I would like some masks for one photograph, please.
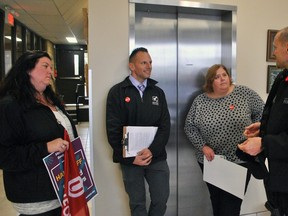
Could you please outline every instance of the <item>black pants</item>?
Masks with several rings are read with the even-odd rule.
[[[61,216],[61,210],[62,210],[60,206],[59,208],[57,208],[53,210],[43,213],[39,214],[33,214],[33,216],[57,216]],[[32,216],[32,215],[21,214],[18,216]]]
[[[274,207],[279,210],[281,216],[288,216],[288,193],[272,192],[269,193],[269,194],[273,201]],[[273,216],[273,214],[271,215]]]
[[[239,216],[240,214],[242,199],[239,198],[211,184],[207,183],[206,183],[210,194],[211,204],[212,202],[213,214],[215,216]],[[246,183],[245,192],[246,192],[248,184],[250,180],[251,174],[248,170],[247,172]],[[203,164],[199,163],[201,169],[203,172]],[[245,164],[240,164],[243,165],[245,168]]]

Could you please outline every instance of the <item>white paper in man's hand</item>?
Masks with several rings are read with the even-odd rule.
[[[153,141],[158,128],[159,127],[149,126],[126,126],[128,127],[124,127],[123,132],[124,130],[124,136],[126,140],[127,138],[126,145],[125,147],[124,145],[123,157],[132,157],[136,156],[138,152],[144,149],[149,147]]]

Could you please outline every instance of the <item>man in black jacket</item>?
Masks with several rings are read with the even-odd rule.
[[[107,100],[106,123],[108,140],[113,150],[113,162],[120,163],[122,172],[123,179],[126,191],[129,196],[131,215],[136,216],[160,216],[165,214],[167,201],[169,196],[169,168],[167,164],[167,154],[165,148],[168,141],[170,130],[170,117],[165,96],[163,90],[156,86],[156,81],[150,78],[152,67],[152,60],[146,48],[141,47],[134,50],[129,57],[129,68],[132,74],[111,88],[108,94]],[[134,157],[123,157],[123,147],[122,143],[123,133],[123,126],[154,126],[158,127],[155,137],[150,146],[142,150]],[[146,208],[146,199],[145,181],[148,182],[151,202],[148,214]],[[139,89],[138,85],[144,85],[145,90]]]
[[[253,156],[257,156],[259,158],[263,157],[268,159],[268,170],[267,177],[264,177],[265,188],[267,193],[267,197],[271,205],[276,211],[279,216],[288,215],[288,154],[288,27],[287,27],[277,32],[274,39],[274,55],[276,59],[277,68],[282,68],[284,69],[276,78],[266,102],[261,121],[261,123],[256,123],[249,126],[244,133],[248,138],[246,141],[239,145],[239,148],[244,152]]]

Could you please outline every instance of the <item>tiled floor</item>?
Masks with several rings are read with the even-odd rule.
[[[13,208],[11,204],[7,199],[5,193],[3,183],[3,177],[2,170],[0,170],[0,216],[16,216],[18,215],[16,211]],[[88,162],[90,161],[90,157],[89,134],[89,127],[88,129],[89,123],[87,122],[82,122],[77,125],[77,127],[79,135],[81,138],[86,155]]]

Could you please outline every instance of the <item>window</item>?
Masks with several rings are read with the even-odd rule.
[[[4,51],[5,59],[5,74],[7,74],[8,70],[11,68],[12,64],[12,43],[11,28],[13,27],[9,26],[11,25],[5,24],[4,29],[4,45],[5,53]]]
[[[15,25],[16,29],[16,59],[17,59],[22,55],[23,51],[22,33],[22,26],[17,23],[17,25]]]

